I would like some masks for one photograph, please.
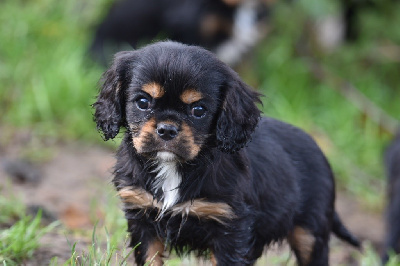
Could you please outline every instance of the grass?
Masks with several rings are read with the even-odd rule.
[[[41,211],[38,212],[34,218],[26,214],[26,207],[16,196],[12,195],[6,191],[6,188],[0,188],[0,251],[0,264],[5,265],[20,265],[23,261],[28,260],[32,257],[35,251],[40,245],[39,241],[43,235],[53,230],[58,225],[58,221],[46,226],[41,226]]]
[[[76,243],[73,244],[71,250],[72,255],[70,259],[65,262],[65,264],[73,266],[78,265],[128,265],[129,257],[132,253],[136,247],[132,248],[127,248],[128,237],[126,234],[124,246],[121,248],[120,240],[116,242],[111,240],[111,239],[106,228],[105,229],[106,234],[106,238],[104,243],[105,247],[101,247],[103,242],[98,240],[96,234],[96,226],[93,230],[92,240],[91,244],[87,251],[78,252],[76,249]]]
[[[379,256],[373,248],[371,244],[367,242],[364,246],[364,251],[362,255],[358,255],[359,259],[359,265],[364,266],[370,266],[381,265],[381,261]],[[400,257],[395,255],[396,254],[391,254],[389,259],[385,266],[399,266],[400,264]]]
[[[4,188],[0,187],[0,228],[14,223],[16,221],[22,218],[26,212],[26,209],[24,204],[20,201],[19,201],[18,197],[9,193],[6,193],[6,188]]]
[[[0,13],[0,53],[1,57],[0,64],[0,110],[4,115],[0,122],[28,128],[40,135],[71,139],[93,137],[96,133],[92,122],[92,111],[90,106],[94,101],[97,90],[97,82],[102,72],[101,68],[92,63],[87,56],[87,48],[90,37],[89,31],[93,20],[100,12],[100,7],[104,5],[107,1],[87,1],[83,2],[75,0],[62,3],[56,3],[50,0],[17,1],[7,0],[2,3],[2,9]]]
[[[53,229],[58,223],[53,223],[45,227],[41,227],[40,223],[41,221],[41,213],[40,210],[34,219],[28,216],[24,216],[12,226],[10,228],[0,231],[0,261],[5,265],[20,265],[23,261],[32,257],[35,251],[39,246],[39,241],[42,236]]]
[[[87,248],[82,250],[77,248],[77,243],[72,242],[70,243],[71,253],[71,257],[63,264],[68,265],[128,265],[128,259],[134,249],[128,248],[128,241],[127,224],[121,209],[117,207],[120,204],[118,196],[117,198],[114,190],[110,185],[105,188],[100,188],[101,194],[105,196],[99,201],[97,197],[92,201],[91,206],[92,220],[95,225],[90,235],[90,243]],[[100,220],[96,213],[100,210],[102,214]],[[80,232],[85,236],[90,232]]]

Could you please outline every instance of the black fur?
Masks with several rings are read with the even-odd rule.
[[[130,63],[132,59],[132,54],[129,52],[120,52],[115,56],[113,65],[103,74],[103,80],[104,82],[96,103],[92,104],[95,109],[95,119],[97,124],[97,128],[103,132],[105,141],[106,140],[114,138],[119,132],[120,127],[123,125],[124,115],[124,101],[125,93],[123,88],[129,85]]]
[[[260,95],[245,84],[236,73],[209,52],[201,48],[172,42],[162,42],[147,46],[139,50],[117,54],[114,63],[106,73],[103,87],[95,104],[95,119],[106,138],[113,138],[123,124],[127,129],[124,139],[118,151],[114,181],[117,191],[129,187],[144,189],[161,203],[164,195],[152,187],[156,178],[155,152],[150,149],[145,153],[139,153],[131,141],[141,132],[139,124],[154,119],[158,122],[167,120],[179,125],[185,122],[190,126],[195,141],[201,148],[197,156],[190,160],[180,157],[177,167],[182,180],[179,186],[179,198],[176,204],[201,199],[216,203],[225,203],[233,209],[234,217],[221,217],[221,222],[188,215],[173,215],[167,210],[162,216],[156,207],[147,209],[125,207],[125,212],[131,237],[131,247],[141,243],[135,251],[136,263],[144,265],[146,250],[153,241],[160,240],[181,255],[193,251],[200,255],[207,255],[210,250],[219,265],[252,265],[262,254],[264,247],[289,237],[296,227],[304,228],[314,240],[309,260],[301,259],[302,243],[293,247],[300,265],[328,265],[328,242],[331,231],[356,247],[360,243],[345,229],[334,209],[335,192],[333,174],[326,159],[312,138],[298,128],[271,118],[261,118],[256,103],[260,103]],[[164,88],[165,93],[160,99],[151,99],[151,107],[144,111],[138,111],[134,104],[139,94],[143,96],[142,85],[155,82]],[[182,91],[194,88],[205,97],[199,101],[206,109],[206,115],[201,118],[190,117],[190,107],[179,101]],[[146,147],[161,142],[166,145],[170,143],[146,137]],[[185,153],[178,147],[173,147],[178,155]],[[182,147],[188,143],[177,143]]]
[[[386,171],[388,178],[388,201],[386,213],[386,232],[384,252],[382,259],[383,263],[386,263],[390,252],[400,253],[400,130],[396,137],[388,147],[385,154],[385,161]]]
[[[237,64],[244,54],[248,53],[260,37],[265,35],[264,25],[267,21],[271,7],[269,1],[262,0],[252,1],[251,5],[247,0],[232,1],[228,0],[116,0],[95,30],[93,40],[89,51],[91,56],[100,63],[106,65],[114,52],[137,47],[144,44],[167,38],[176,41],[192,45],[198,45],[217,52],[231,65]],[[258,37],[248,37],[237,33],[237,25],[241,28],[248,27],[249,19],[254,19],[251,26],[247,31],[257,31]],[[225,52],[221,53],[221,46],[228,50],[234,48],[237,53],[235,55]],[[243,20],[243,12],[248,16]],[[249,17],[249,7],[252,14]]]
[[[121,47],[125,44],[135,48],[141,43],[147,43],[153,40],[167,37],[184,43],[202,45],[210,48],[215,46],[228,38],[231,34],[235,7],[226,4],[220,0],[150,0],[121,0],[115,2],[103,20],[97,27],[91,47],[91,53],[103,63],[107,63],[107,49],[113,46]],[[219,18],[221,24],[227,25],[209,33],[202,31],[202,24],[209,16],[214,16]]]
[[[354,42],[359,40],[362,33],[363,24],[361,26],[361,18],[364,13],[375,13],[388,12],[389,8],[395,9],[397,8],[398,0],[381,1],[367,0],[341,0],[340,2],[342,11],[344,26],[344,36],[346,41]]]

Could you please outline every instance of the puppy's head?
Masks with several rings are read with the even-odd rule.
[[[121,126],[126,128],[131,137],[131,141],[137,153],[150,157],[166,157],[162,160],[174,160],[187,161],[192,160],[205,148],[216,147],[225,152],[235,152],[246,144],[255,128],[260,116],[260,112],[255,103],[260,101],[259,95],[247,86],[232,69],[220,61],[211,53],[199,47],[185,45],[173,42],[160,42],[135,51],[117,53],[112,66],[105,72],[103,77],[104,81],[97,100],[94,105],[95,111],[94,117],[98,127],[103,133],[106,140],[115,137],[118,133]]]

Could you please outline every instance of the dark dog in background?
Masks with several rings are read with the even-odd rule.
[[[312,138],[298,128],[271,118],[262,118],[256,104],[260,102],[260,95],[243,82],[233,70],[205,49],[173,42],[162,42],[147,46],[139,50],[116,53],[113,65],[105,72],[102,87],[95,105],[95,119],[106,140],[114,138],[122,127],[127,129],[118,152],[113,181],[124,204],[124,209],[131,235],[131,246],[139,245],[134,251],[137,264],[142,265],[149,261],[161,266],[164,252],[172,248],[180,255],[191,252],[209,257],[215,265],[252,265],[262,254],[264,247],[287,239],[300,265],[328,265],[328,243],[331,232],[358,248],[360,243],[345,228],[334,208],[335,193],[333,173],[324,155]]]
[[[115,52],[122,50],[128,46],[134,48],[141,44],[148,43],[158,39],[169,39],[189,44],[199,45],[217,52],[225,62],[232,64],[236,63],[241,55],[246,52],[255,44],[262,34],[259,24],[266,16],[268,0],[149,0],[121,0],[114,3],[114,4],[96,30],[90,50],[92,55],[103,64],[107,64],[110,56]]]
[[[340,0],[341,8],[343,12],[344,34],[345,40],[352,42],[358,40],[363,27],[360,23],[360,17],[363,13],[368,12],[387,12],[387,7],[389,4],[393,8],[397,8],[399,1],[397,0],[376,1],[374,0]]]
[[[386,263],[390,252],[400,253],[400,130],[396,137],[388,147],[385,154],[385,165],[386,171],[388,178],[388,189],[387,187],[388,195],[388,201],[386,213],[386,232],[385,245],[383,259],[383,263]]]

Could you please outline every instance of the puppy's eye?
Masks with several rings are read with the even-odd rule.
[[[150,102],[147,98],[140,98],[136,100],[136,105],[140,110],[144,111],[150,108],[151,103]]]
[[[205,115],[206,111],[206,109],[202,106],[196,106],[192,107],[191,111],[191,115],[196,118],[201,118]]]

